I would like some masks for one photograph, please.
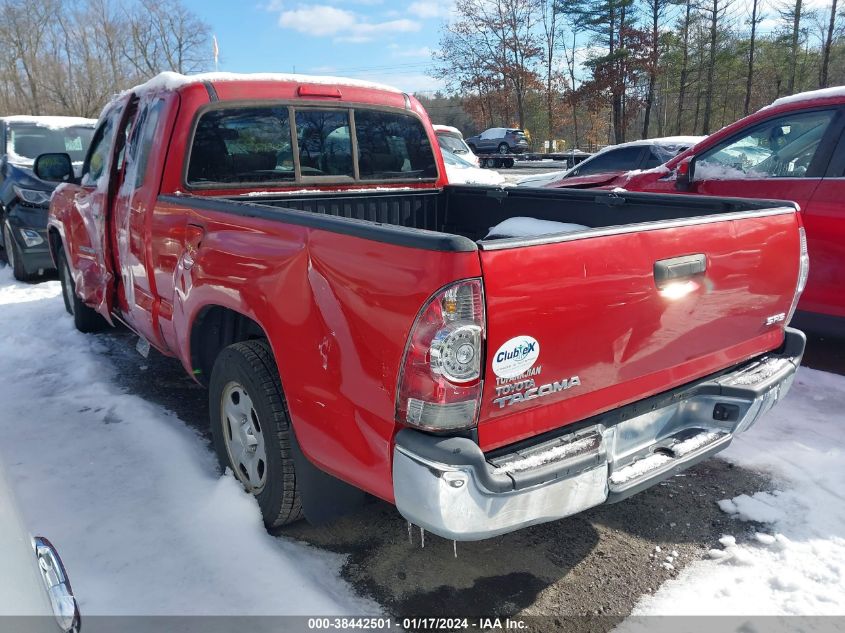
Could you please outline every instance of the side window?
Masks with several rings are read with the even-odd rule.
[[[83,166],[81,184],[88,186],[95,185],[108,167],[109,157],[116,127],[119,121],[121,109],[117,108],[108,114],[106,118],[95,132],[87,158]]]
[[[845,177],[845,132],[844,130],[834,151],[827,173],[827,177],[840,178]]]
[[[643,148],[640,146],[633,146],[608,151],[590,160],[586,161],[577,169],[577,173],[571,177],[615,171],[627,171],[638,167]]]
[[[349,119],[348,110],[297,110],[295,114],[301,175],[305,177],[314,176],[354,176]]]
[[[295,176],[288,109],[285,105],[261,107],[243,107],[216,109],[204,113],[198,122],[191,148],[187,178],[188,184],[223,183],[253,183],[279,181],[293,181]]]
[[[773,119],[757,126],[745,135],[717,146],[700,155],[696,161],[694,176],[696,180],[713,179],[770,178],[795,178],[806,177],[820,143],[834,116],[834,111],[818,111],[792,114]]]
[[[669,145],[665,146],[661,145],[654,145],[649,148],[649,152],[644,165],[642,169],[651,169],[659,166],[665,163],[678,154],[689,148],[689,147]]]
[[[144,183],[149,156],[162,110],[164,106],[164,100],[158,100],[140,113],[138,121],[133,130],[130,142],[130,160],[132,161],[134,178],[134,189],[140,188]]]
[[[430,141],[425,129],[419,120],[411,116],[395,113],[364,110],[355,110],[355,121],[360,179],[428,179],[437,177],[436,164]]]

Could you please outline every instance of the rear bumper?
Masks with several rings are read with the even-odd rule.
[[[747,430],[788,392],[802,358],[806,339],[802,332],[787,328],[784,346],[779,352],[767,354],[728,372],[690,385],[666,404],[620,421],[598,422],[569,433],[490,458],[471,439],[438,437],[407,429],[398,432],[394,450],[393,481],[396,506],[405,519],[443,537],[458,540],[477,540],[513,531],[520,528],[569,516],[594,506],[619,501],[649,487],[728,447],[734,435]]]

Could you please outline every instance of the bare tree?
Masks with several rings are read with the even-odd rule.
[[[709,45],[706,81],[704,92],[704,108],[702,126],[702,134],[709,134],[710,132],[713,103],[717,51],[719,46],[721,31],[724,27],[725,17],[732,0],[709,0],[702,10],[708,23],[709,33],[708,41]]]
[[[649,53],[647,63],[648,85],[645,103],[642,138],[648,138],[651,113],[655,98],[655,90],[657,81],[660,56],[660,47],[659,28],[669,4],[668,0],[647,0],[647,11],[650,22],[649,39]]]
[[[537,29],[540,7],[539,0],[458,0],[454,8],[459,19],[446,25],[441,37],[440,52],[435,56],[436,74],[487,103],[488,110],[493,107],[492,92],[503,98],[497,108],[499,118],[509,123],[510,104],[514,103],[519,126],[524,128],[526,119],[526,98],[530,91],[540,84],[536,69],[537,63],[543,59],[543,50],[538,38]]]
[[[752,11],[750,21],[751,30],[750,34],[748,58],[748,67],[746,81],[746,89],[743,113],[745,115],[749,114],[753,82],[754,68],[754,62],[757,26],[762,21],[764,16],[760,13],[759,8],[760,0],[752,0]]]
[[[555,125],[554,107],[555,93],[555,78],[558,73],[555,67],[557,41],[560,35],[558,25],[558,9],[555,0],[540,0],[540,7],[545,48],[546,93],[547,139],[551,150],[551,143],[554,137]]]
[[[789,42],[789,67],[786,90],[787,94],[791,94],[795,91],[795,87],[800,47],[800,43],[802,12],[802,8],[803,4],[802,0],[794,0],[788,4],[784,5],[778,10],[781,17],[786,23],[786,36]]]
[[[837,0],[832,0],[828,25],[827,33],[822,46],[822,60],[819,78],[819,87],[824,88],[828,86],[829,76],[829,69],[832,45],[836,28],[837,12]]]
[[[686,91],[688,86],[689,72],[689,58],[690,32],[692,9],[692,0],[685,0],[683,16],[681,23],[682,43],[682,57],[679,81],[676,133],[681,135],[682,125],[682,119],[685,103]]]
[[[181,73],[193,73],[208,67],[211,48],[210,27],[182,4],[180,0],[140,0],[129,13],[130,29],[130,46],[123,52],[126,57],[140,73],[150,75],[166,70],[170,70]]]

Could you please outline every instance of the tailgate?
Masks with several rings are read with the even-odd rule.
[[[604,229],[551,239],[512,244],[489,242],[480,251],[487,305],[487,363],[478,438],[483,450],[489,450],[605,412],[702,377],[778,347],[783,341],[784,316],[789,312],[798,275],[799,259],[798,217],[793,211],[769,213],[744,213]]]

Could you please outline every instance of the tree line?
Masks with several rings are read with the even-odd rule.
[[[456,0],[455,18],[442,26],[439,50],[433,56],[434,73],[445,81],[447,91],[423,100],[436,122],[462,126],[469,133],[495,126],[523,127],[531,132],[534,140],[565,139],[570,147],[592,147],[634,139],[683,134],[709,134],[781,96],[845,83],[845,9],[839,0],[830,0],[826,7],[810,8],[801,0]]]
[[[210,27],[177,0],[0,0],[0,114],[72,115],[96,118],[104,105],[113,95],[164,70],[188,73],[207,69],[211,62],[212,52]]]

